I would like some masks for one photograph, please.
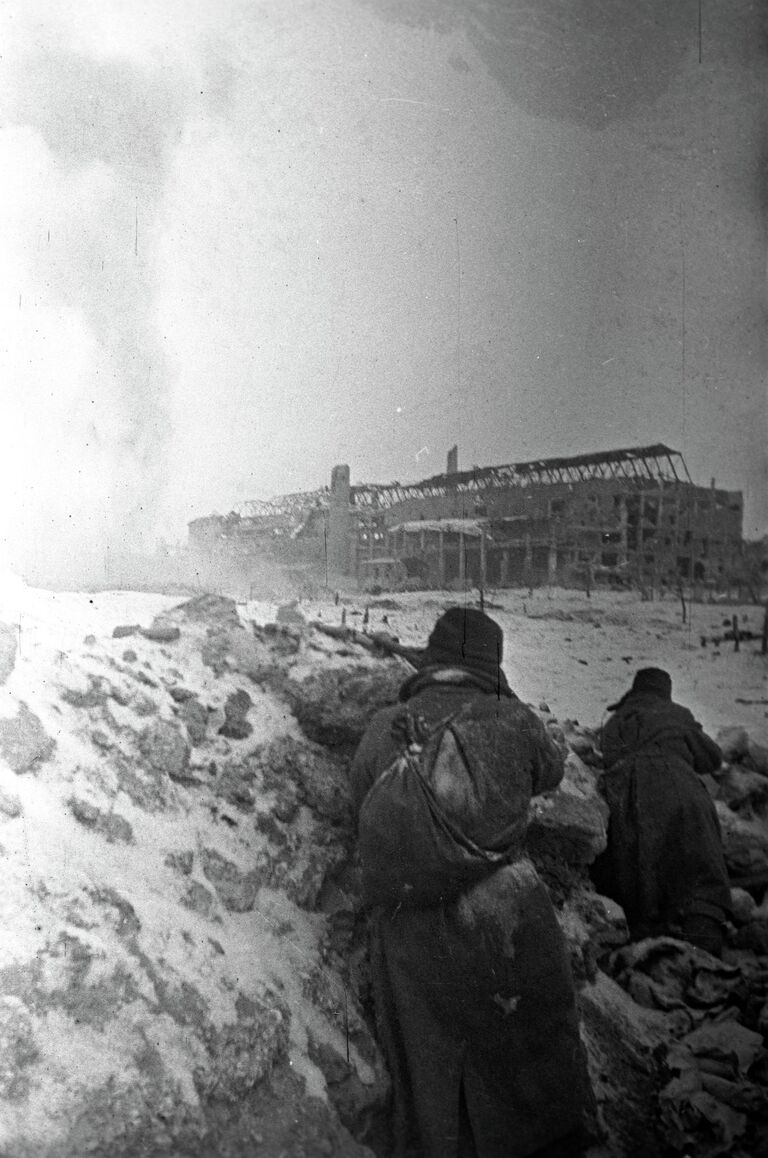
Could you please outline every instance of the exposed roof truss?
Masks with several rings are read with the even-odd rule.
[[[624,449],[564,458],[546,459],[481,468],[451,474],[438,475],[417,483],[404,485],[399,483],[360,485],[351,487],[352,501],[359,508],[385,508],[406,500],[440,496],[450,493],[473,493],[495,488],[523,487],[545,484],[575,484],[593,480],[625,480],[633,484],[690,483],[691,479],[681,454],[662,444],[646,447]]]
[[[300,492],[275,497],[268,500],[252,500],[243,502],[234,508],[234,512],[242,518],[285,517],[299,518],[310,508],[317,506],[327,506],[329,497],[329,487],[324,487],[317,490],[308,492]]]

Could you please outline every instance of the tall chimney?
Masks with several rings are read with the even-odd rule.
[[[448,451],[447,460],[447,466],[446,471],[449,475],[458,473],[458,447],[456,444]]]
[[[352,522],[350,506],[351,501],[350,486],[350,467],[346,464],[339,464],[332,468],[328,513],[327,551],[329,565],[333,571],[348,575],[354,562],[351,549],[351,534]]]

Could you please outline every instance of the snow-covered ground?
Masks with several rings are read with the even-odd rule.
[[[512,688],[528,703],[546,703],[559,719],[569,718],[591,727],[601,724],[607,707],[625,691],[639,666],[662,666],[672,675],[674,698],[689,707],[712,735],[726,725],[742,724],[757,743],[768,744],[768,704],[757,702],[768,698],[768,659],[760,654],[760,640],[742,641],[737,653],[732,642],[701,647],[701,637],[721,636],[735,613],[742,629],[760,633],[764,610],[753,605],[689,604],[684,625],[679,601],[671,598],[643,603],[636,593],[594,591],[589,599],[579,591],[538,589],[530,596],[527,591],[504,590],[490,594],[485,608],[505,632],[504,667]],[[0,585],[0,620],[18,625],[20,653],[40,645],[62,649],[81,644],[85,634],[107,635],[118,622],[148,625],[156,614],[180,601],[179,597],[122,591],[90,593],[60,593],[30,589],[8,576]],[[406,644],[422,646],[442,609],[463,600],[454,592],[418,592],[372,597],[347,593],[337,605],[333,599],[300,603],[303,616],[339,625],[344,610],[348,626],[362,629],[363,610],[369,606],[369,631],[389,631]],[[238,605],[243,617],[262,623],[273,621],[279,604],[255,601]]]
[[[642,602],[635,593],[597,591],[589,598],[582,592],[557,589],[533,591],[498,591],[487,597],[486,610],[503,628],[505,635],[504,668],[513,689],[528,703],[546,703],[559,719],[571,718],[593,728],[602,722],[607,705],[618,699],[629,686],[637,668],[661,665],[672,675],[674,698],[689,707],[711,735],[730,723],[743,725],[757,743],[768,744],[768,704],[737,702],[768,699],[768,660],[760,654],[760,640],[742,641],[737,653],[732,642],[701,647],[701,637],[722,636],[733,615],[738,614],[740,627],[759,634],[764,610],[754,606],[689,604],[684,625],[678,600]],[[462,601],[459,595],[449,592],[421,592],[369,598],[369,631],[389,630],[407,644],[423,645],[434,621],[445,607]],[[334,602],[302,604],[300,609],[309,617],[339,624],[345,603],[347,625],[361,628],[365,596],[348,596],[337,606]],[[248,605],[253,618],[274,614],[271,605]],[[382,601],[398,604],[397,609],[376,605]]]
[[[0,574],[0,732],[6,739],[0,766],[0,851],[6,873],[0,915],[9,934],[0,950],[0,1039],[20,1042],[7,1075],[0,1065],[0,1093],[10,1108],[0,1117],[0,1148],[25,1140],[37,1155],[41,1140],[84,1129],[106,1145],[107,1124],[127,1117],[106,1086],[91,1098],[91,1087],[122,1074],[120,1088],[155,1115],[154,1089],[180,1111],[189,1130],[202,1130],[193,1075],[227,1072],[233,1091],[260,1089],[258,1066],[281,1059],[307,1083],[300,1090],[323,1098],[326,1080],[317,1058],[351,1058],[360,1092],[377,1090],[375,1048],[347,996],[347,982],[326,966],[327,917],[296,891],[322,882],[343,852],[327,822],[313,815],[291,785],[303,753],[319,776],[337,767],[316,743],[311,747],[274,668],[284,661],[294,687],[334,668],[367,666],[366,705],[386,678],[400,679],[399,671],[325,634],[308,632],[281,661],[279,635],[231,627],[232,605],[200,616],[170,611],[182,597],[121,591],[63,592],[40,591]],[[701,646],[737,614],[742,627],[759,634],[763,609],[714,605],[689,606],[685,625],[677,601],[645,602],[627,592],[493,591],[485,606],[505,632],[504,667],[512,686],[527,703],[547,705],[556,718],[596,727],[642,666],[661,665],[672,674],[675,699],[689,706],[713,736],[725,725],[741,724],[759,745],[768,741],[766,661],[758,640]],[[367,606],[367,631],[387,631],[406,645],[422,646],[441,611],[463,601],[456,592],[426,592],[369,597],[350,592],[295,606],[303,619],[362,630]],[[228,703],[246,690],[251,729],[244,738],[221,735]],[[277,602],[238,603],[242,623],[266,624],[282,617]],[[361,1152],[353,1139],[315,1117],[330,1151],[351,1158]],[[117,626],[151,627],[157,616],[181,629],[167,642],[151,633],[112,634]],[[154,1054],[140,1048],[145,1036],[165,1066],[162,1090],[149,1070]],[[258,1152],[271,1158],[288,1152],[280,1132]],[[243,1008],[263,1009],[263,1020],[249,1029],[240,1015]],[[245,1072],[234,1045],[250,1033]],[[305,1092],[282,1115],[287,1130]],[[212,1060],[209,1041],[221,1041],[222,1057]]]
[[[301,732],[287,705],[230,665],[201,658],[214,620],[181,621],[168,643],[132,632],[114,637],[115,627],[150,627],[157,616],[184,601],[178,597],[127,592],[61,593],[31,589],[7,574],[0,579],[0,848],[4,876],[0,923],[6,932],[0,954],[0,1152],[26,1158],[56,1152],[73,1158],[98,1142],[111,1154],[110,1129],[127,1130],[125,1105],[137,1096],[152,1120],[176,1114],[191,1138],[203,1131],[200,1090],[222,1080],[224,1057],[237,1078],[236,1098],[253,1088],[257,1071],[287,1060],[292,1075],[305,1079],[300,1096],[325,1094],[321,1071],[310,1061],[308,1040],[351,1057],[364,1082],[374,1083],[376,1073],[323,1010],[343,1008],[342,986],[323,966],[320,950],[321,918],[289,897],[282,878],[294,872],[308,890],[341,851],[318,835],[311,814],[278,778],[275,789],[251,790],[272,741],[302,744]],[[218,733],[234,694],[244,695],[250,714],[249,731],[233,741]],[[347,1135],[343,1147],[321,1115],[306,1128],[326,1131],[327,1152],[354,1156],[361,1150]],[[179,705],[195,702],[203,734],[190,745]],[[269,811],[280,795],[284,815],[294,820],[291,850]],[[271,837],[282,840],[269,873],[258,866]],[[253,636],[236,628],[235,642],[252,661]],[[145,1039],[164,1068],[149,1076]],[[344,1017],[350,1035],[360,1023],[350,1001]],[[277,1141],[264,1149],[265,1158],[276,1158],[286,1147]],[[288,1131],[295,1106],[284,1112]]]

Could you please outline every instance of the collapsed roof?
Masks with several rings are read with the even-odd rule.
[[[523,487],[535,484],[576,483],[599,479],[625,479],[635,481],[678,483],[692,483],[681,453],[662,444],[647,447],[620,449],[576,456],[534,460],[526,462],[476,468],[451,474],[441,474],[413,484],[366,484],[351,487],[353,501],[357,507],[384,507],[412,498],[441,496],[449,492],[471,492],[493,487]]]

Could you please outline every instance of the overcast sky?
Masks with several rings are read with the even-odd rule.
[[[42,533],[54,544],[130,540],[156,533],[183,540],[188,519],[249,499],[324,485],[337,461],[350,463],[353,481],[413,480],[444,470],[447,449],[457,441],[461,468],[664,441],[683,452],[694,481],[745,491],[747,535],[768,530],[766,366],[766,250],[768,69],[765,4],[741,0],[377,0],[1,0],[0,238],[3,436],[1,533],[10,543]]]

